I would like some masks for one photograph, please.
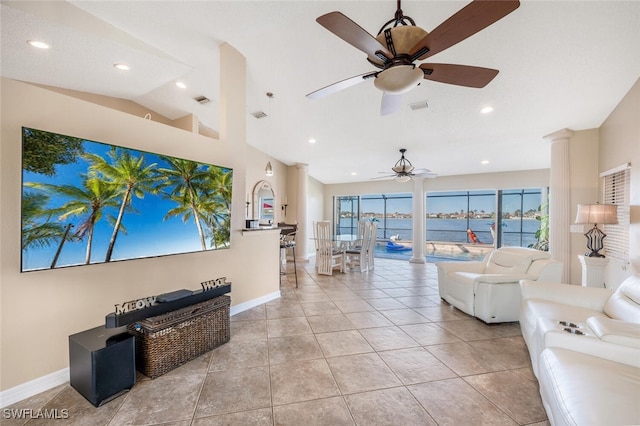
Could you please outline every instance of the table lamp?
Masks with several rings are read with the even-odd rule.
[[[585,235],[587,239],[587,246],[590,251],[584,255],[588,257],[606,257],[598,252],[603,248],[603,240],[607,235],[599,229],[596,224],[617,224],[617,206],[613,205],[601,204],[597,203],[595,204],[578,204],[578,209],[575,224],[592,224],[594,225]]]

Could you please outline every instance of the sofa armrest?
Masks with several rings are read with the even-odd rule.
[[[485,263],[480,261],[466,261],[464,262],[439,262],[435,263],[436,267],[446,273],[453,272],[459,272],[482,273],[485,268]]]
[[[532,276],[527,274],[482,274],[475,278],[475,283],[487,283],[491,284],[512,283],[518,283],[522,280],[532,280],[536,278]]]
[[[640,348],[640,324],[607,318],[591,317],[587,319],[587,324],[592,330],[597,337],[603,341],[631,347]]]
[[[610,289],[584,287],[575,285],[525,280],[520,281],[522,299],[540,299],[573,306],[586,308],[602,312],[605,304],[609,298],[614,292]]]

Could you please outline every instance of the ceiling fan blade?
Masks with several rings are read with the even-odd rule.
[[[412,171],[413,174],[427,174],[431,173],[431,171],[430,169],[422,168],[417,168]]]
[[[481,88],[486,86],[499,72],[498,70],[472,66],[449,64],[428,64],[426,63],[419,66],[425,73],[424,79],[467,87]]]
[[[369,72],[359,75],[348,78],[324,87],[306,95],[307,98],[312,99],[318,99],[324,97],[360,83],[370,78],[374,77],[379,72]]]
[[[512,12],[520,6],[519,0],[475,0],[453,15],[416,43],[409,53],[412,57],[416,54],[418,59],[423,60],[454,45],[489,26]],[[428,51],[420,53],[425,47]]]
[[[392,94],[384,92],[386,93],[383,93],[381,105],[380,114],[384,116],[392,114],[398,111],[402,106],[402,102],[403,98],[402,95]]]
[[[376,52],[380,51],[389,59],[393,57],[386,47],[381,44],[378,40],[357,24],[346,16],[340,12],[335,11],[321,16],[316,19],[318,23],[348,43],[372,57],[377,57]]]
[[[371,178],[368,180],[373,180],[386,179],[393,178],[397,175],[394,174],[389,175],[383,176]]]

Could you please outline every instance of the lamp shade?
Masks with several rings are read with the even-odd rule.
[[[578,204],[578,208],[575,223],[578,224],[618,224],[617,215],[617,205],[597,204]]]

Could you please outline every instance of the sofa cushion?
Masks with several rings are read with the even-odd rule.
[[[640,276],[635,275],[628,278],[623,282],[605,304],[604,311],[608,316],[612,318],[635,323],[640,323]]]
[[[484,273],[489,274],[521,274],[526,272],[533,259],[529,256],[518,253],[500,250],[496,250],[491,253],[485,269]]]
[[[640,393],[640,370],[635,367],[560,348],[547,348],[541,354],[538,365],[540,391],[550,422],[554,425],[621,425],[640,424],[640,405],[637,400]]]
[[[522,320],[526,322],[522,327],[532,331],[537,327],[536,323],[539,318],[544,318],[561,321],[562,320],[578,323],[586,323],[588,318],[593,317],[597,317],[606,318],[606,315],[602,312],[582,307],[572,306],[565,304],[546,300],[534,299],[523,299],[521,308]]]

